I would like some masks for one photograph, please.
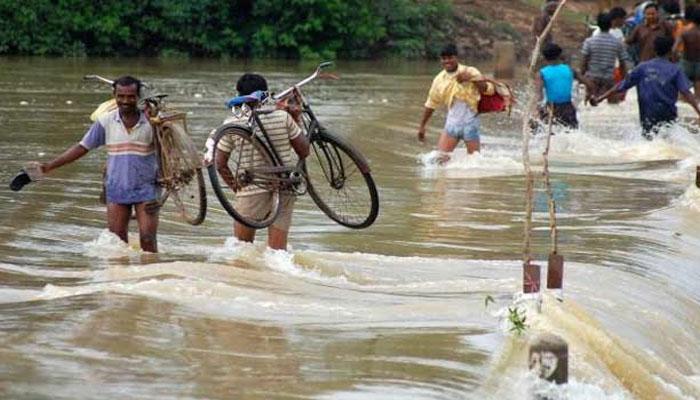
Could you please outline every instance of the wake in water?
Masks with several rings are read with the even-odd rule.
[[[700,137],[680,122],[661,129],[652,142],[641,136],[636,107],[636,94],[630,92],[626,101],[617,105],[604,104],[595,108],[586,106],[579,107],[580,129],[571,131],[555,128],[555,134],[551,139],[549,159],[551,173],[586,174],[681,183],[694,179],[695,166],[700,164]],[[447,163],[439,162],[442,156],[437,150],[418,155],[424,177],[443,176],[454,178],[476,178],[519,175],[523,174],[522,159],[522,139],[518,130],[492,132],[485,128],[483,152],[467,155],[463,146],[458,146]],[[542,156],[547,140],[546,134],[536,134],[530,142],[531,163],[535,168],[542,166]],[[668,162],[659,168],[647,168],[653,162]],[[682,114],[689,111],[681,109]]]

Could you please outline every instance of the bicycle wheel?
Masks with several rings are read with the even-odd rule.
[[[339,137],[334,135],[319,127],[317,132],[312,135],[310,153],[305,162],[305,170],[308,181],[308,192],[315,203],[331,219],[344,226],[357,229],[365,228],[373,224],[377,217],[379,209],[378,193],[367,162],[361,154],[351,145]]]
[[[206,214],[206,193],[202,169],[202,163],[194,145],[187,134],[184,126],[176,121],[168,121],[161,126],[160,147],[161,184],[165,190],[160,202],[162,206],[168,198],[172,198],[176,209],[184,220],[192,225],[199,225],[204,221]]]
[[[275,184],[274,180],[266,179],[265,170],[275,167],[273,159],[267,147],[247,129],[232,124],[220,127],[214,135],[214,159],[208,170],[213,189],[224,209],[237,221],[253,229],[265,228],[273,223],[279,212],[280,202],[279,185]]]

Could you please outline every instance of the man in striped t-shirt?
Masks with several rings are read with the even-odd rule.
[[[600,96],[611,88],[615,86],[614,71],[618,61],[622,69],[622,75],[632,68],[631,61],[622,42],[611,34],[610,35],[611,21],[609,14],[602,13],[598,17],[597,21],[600,33],[585,40],[582,48],[583,60],[581,68],[581,75],[585,76],[591,83],[591,93],[588,93],[587,98]],[[613,103],[621,101],[622,97],[619,95],[608,98],[608,102]]]
[[[46,173],[81,158],[91,150],[104,145],[107,149],[108,155],[105,181],[108,228],[126,243],[128,239],[128,227],[133,205],[135,209],[139,230],[141,247],[144,251],[157,252],[156,236],[158,223],[157,207],[149,207],[158,197],[157,175],[158,165],[154,149],[152,128],[146,116],[137,107],[140,96],[141,81],[128,75],[115,80],[113,84],[113,93],[118,108],[101,116],[89,129],[81,141],[50,162],[41,164],[41,173]]]
[[[309,143],[297,122],[299,118],[298,112],[295,116],[284,110],[279,109],[269,113],[259,114],[260,120],[275,150],[285,165],[295,165],[297,160],[305,158],[309,152]],[[268,228],[268,248],[286,250],[287,244],[288,232],[290,228],[294,204],[296,197],[290,194],[280,193],[280,210],[276,219]],[[249,185],[238,191],[234,207],[240,213],[251,216],[264,214],[271,209],[271,196],[269,192],[254,185]],[[255,74],[244,74],[238,81],[236,87],[239,96],[249,95],[257,91],[268,91],[267,83],[263,76]],[[223,178],[231,175],[227,164],[235,145],[226,135],[218,143],[216,151],[225,153],[223,157],[215,157],[217,169]],[[239,240],[253,243],[256,230],[234,220],[234,235]],[[260,157],[257,153],[251,161],[250,156],[242,156],[238,162],[242,165],[249,166],[263,163],[255,157]],[[238,123],[245,125],[247,121],[246,117],[240,118],[233,116],[225,120],[223,124]],[[231,181],[226,183],[235,187],[235,182]]]

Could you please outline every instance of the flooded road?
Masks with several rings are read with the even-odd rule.
[[[235,80],[245,71],[264,73],[272,90],[280,91],[307,75],[316,65],[266,61],[259,64],[188,60],[72,60],[29,58],[0,58],[0,203],[0,396],[15,399],[191,399],[522,399],[534,382],[526,372],[527,340],[538,332],[556,332],[570,344],[570,383],[551,396],[570,399],[700,399],[700,190],[694,186],[696,164],[700,164],[700,137],[677,125],[652,142],[640,138],[634,93],[620,106],[581,107],[579,132],[557,132],[552,141],[550,166],[558,209],[559,250],[566,258],[564,303],[545,295],[542,313],[527,316],[530,327],[522,338],[508,332],[505,311],[520,290],[524,201],[519,108],[509,117],[502,114],[483,116],[482,154],[468,157],[461,148],[445,167],[432,164],[432,151],[445,115],[435,114],[424,146],[414,138],[427,92],[438,63],[340,63],[334,68],[342,80],[315,82],[306,91],[321,122],[359,147],[369,160],[380,192],[380,216],[370,229],[348,230],[327,219],[307,196],[297,203],[288,253],[265,250],[263,232],[254,246],[232,239],[232,222],[209,188],[207,220],[199,227],[186,226],[167,205],[161,217],[158,256],[140,252],[134,223],[128,246],[105,230],[105,209],[98,201],[104,150],[98,150],[15,194],[6,185],[26,160],[47,160],[82,138],[94,107],[109,97],[109,89],[80,80],[89,72],[111,77],[131,73],[170,95],[170,105],[188,112],[188,124],[195,142],[203,147],[206,135],[228,115],[223,102],[234,94]],[[534,256],[545,266],[549,248],[546,197],[539,179],[535,196]],[[531,150],[534,167],[539,170],[545,137],[534,137]],[[485,308],[487,295],[496,301]],[[680,115],[692,115],[686,105]]]

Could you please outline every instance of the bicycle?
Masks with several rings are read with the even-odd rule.
[[[280,193],[300,195],[308,192],[314,202],[329,218],[344,226],[357,229],[369,227],[376,220],[379,210],[378,192],[367,161],[361,153],[344,139],[330,132],[321,125],[300,89],[304,85],[323,75],[322,70],[330,66],[332,62],[324,62],[319,65],[311,75],[275,96],[260,92],[245,96],[235,97],[227,102],[233,113],[246,122],[221,125],[215,132],[207,150],[208,170],[213,189],[222,206],[234,219],[251,228],[257,229],[267,227],[273,223],[279,211]],[[309,140],[310,156],[293,166],[284,164],[272,143],[259,116],[274,111],[278,103],[284,101],[300,107],[302,128]],[[263,215],[257,216],[244,215],[236,210],[236,200],[252,190],[268,192],[271,197],[271,206]],[[218,150],[220,141],[225,138],[233,151],[227,154]],[[217,157],[224,157],[226,168],[217,170]]]
[[[153,135],[159,169],[158,184],[162,189],[159,197],[156,202],[155,207],[161,208],[171,196],[176,208],[184,220],[191,225],[199,225],[204,221],[206,214],[206,194],[202,170],[203,166],[200,155],[188,134],[186,122],[186,114],[168,109],[165,102],[166,94],[158,94],[142,98],[145,113],[153,129]],[[90,118],[96,119],[99,113],[108,112],[117,105],[111,100],[101,104]],[[94,80],[112,85],[113,81],[97,75],[87,75],[82,79],[89,80]]]

